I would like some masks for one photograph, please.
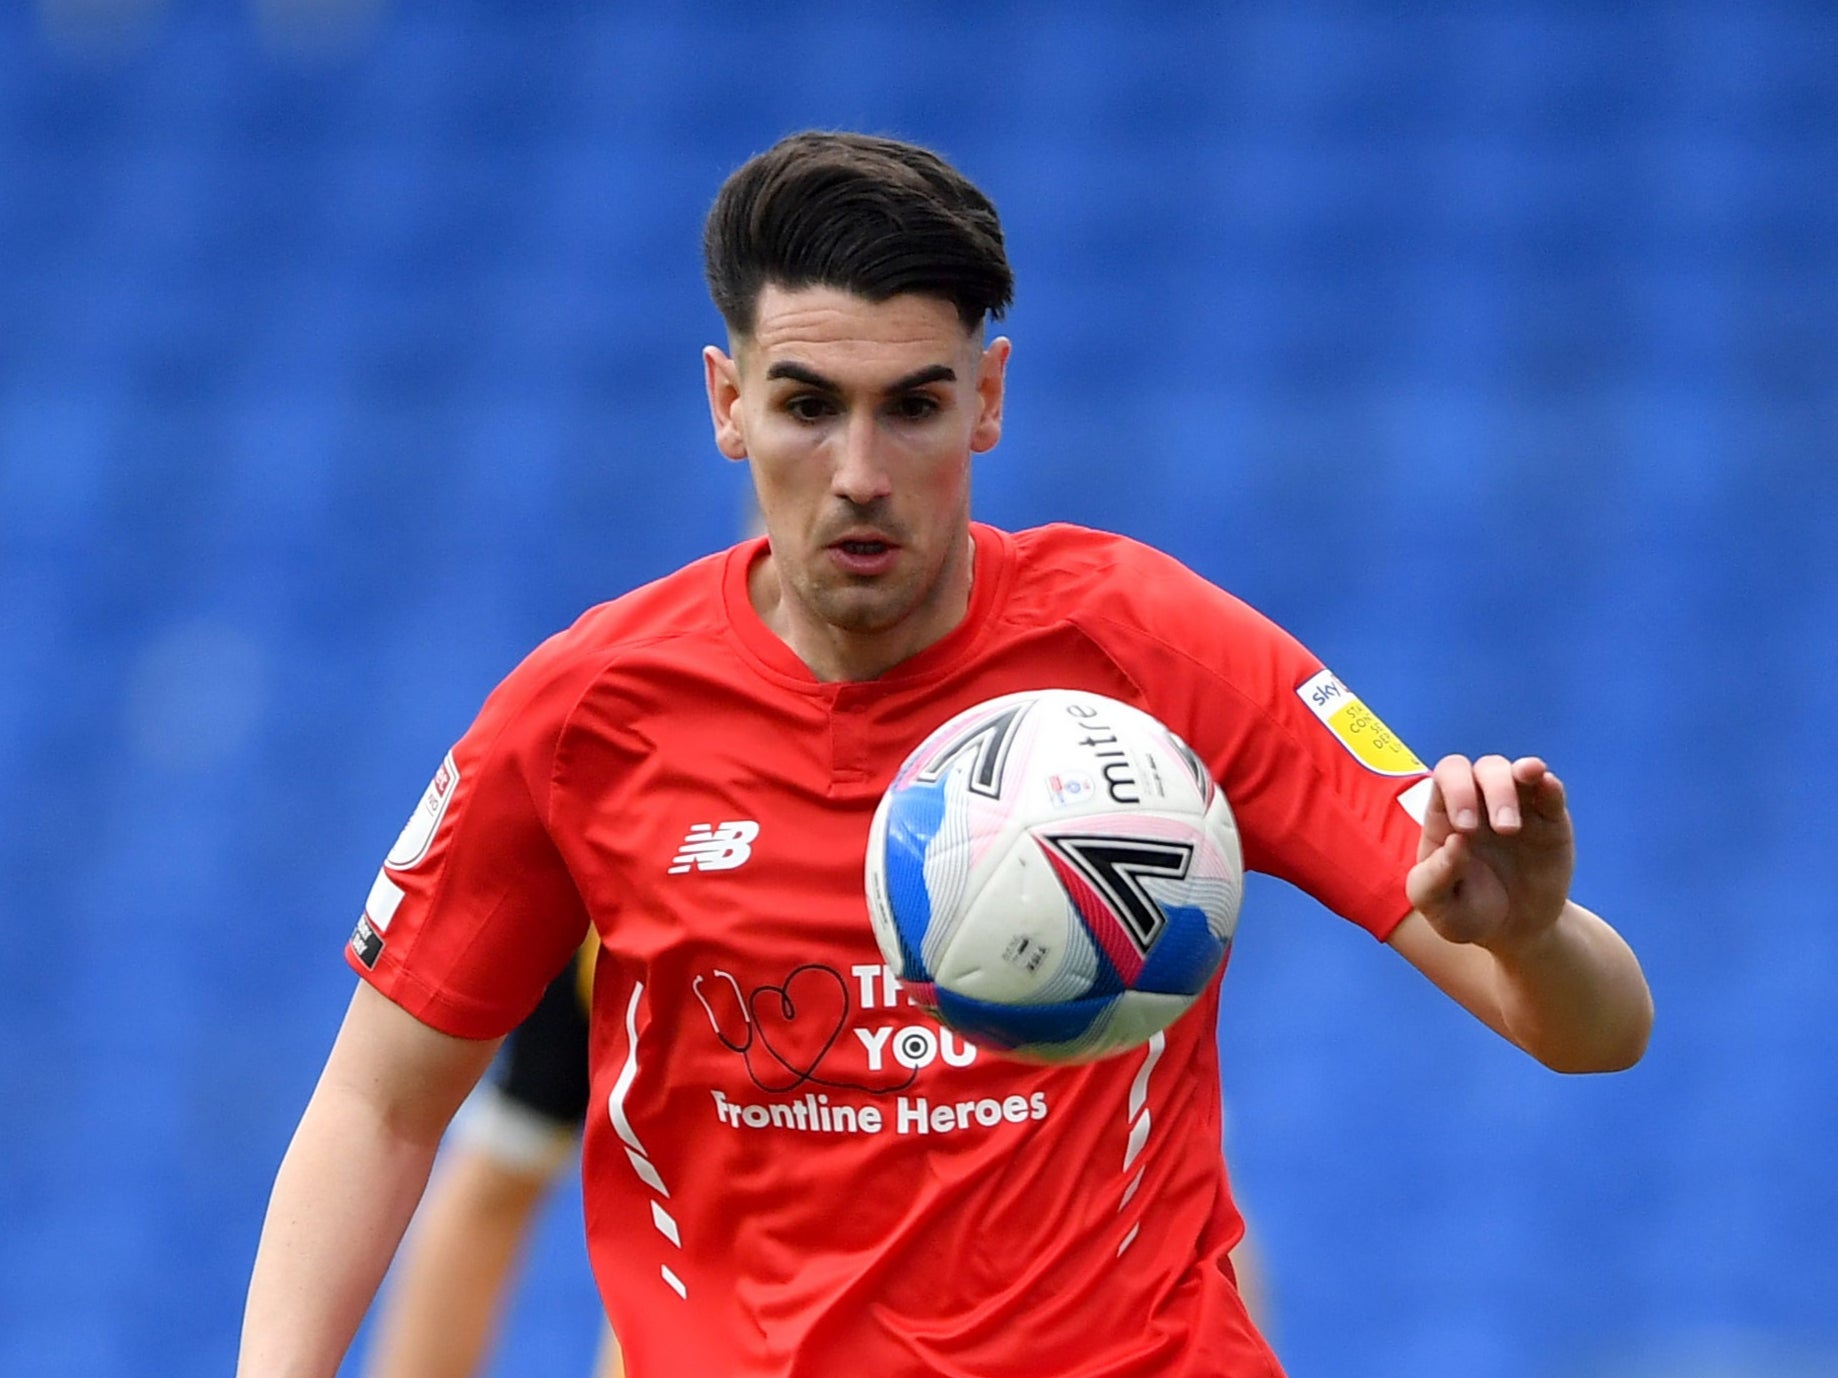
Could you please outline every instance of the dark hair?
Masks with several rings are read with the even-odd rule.
[[[999,318],[1012,299],[1013,283],[996,208],[976,186],[934,152],[908,143],[854,133],[811,131],[790,135],[743,165],[723,183],[703,231],[705,270],[711,296],[733,334],[751,335],[760,291],[769,283],[792,289],[816,285],[837,287],[876,302],[908,292],[952,302],[967,329],[977,329],[987,316]]]

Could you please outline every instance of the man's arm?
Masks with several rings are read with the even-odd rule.
[[[1561,783],[1538,758],[1483,757],[1476,762],[1452,755],[1437,764],[1417,862],[1406,882],[1413,909],[1389,940],[1394,949],[1483,1022],[1553,1069],[1566,1072],[1613,1071],[1633,1065],[1644,1053],[1653,1018],[1652,999],[1637,959],[1622,938],[1602,919],[1568,898],[1574,863],[1574,837]]]
[[[333,1378],[421,1195],[442,1133],[454,1112],[491,1060],[498,1042],[457,1039],[426,1026],[367,985],[359,983],[316,1089],[283,1160],[272,1193],[246,1301],[238,1378]]]

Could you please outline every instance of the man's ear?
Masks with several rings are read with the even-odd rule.
[[[704,347],[705,382],[717,448],[729,459],[738,461],[748,459],[743,420],[739,405],[739,370],[737,362],[716,346],[710,345]]]
[[[1001,437],[1006,367],[1012,348],[1008,337],[997,337],[982,351],[977,368],[976,386],[978,411],[971,435],[971,450],[980,453],[992,449]]]

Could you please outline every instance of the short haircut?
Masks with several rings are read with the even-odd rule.
[[[768,283],[788,289],[827,285],[878,302],[906,292],[941,299],[953,304],[968,331],[979,328],[987,317],[999,318],[1012,300],[1013,282],[997,211],[987,196],[939,155],[911,143],[854,133],[810,131],[790,135],[737,169],[721,187],[703,230],[705,270],[711,296],[733,335],[746,338],[754,331],[759,294]]]

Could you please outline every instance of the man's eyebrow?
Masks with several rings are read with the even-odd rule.
[[[842,390],[837,383],[814,370],[794,361],[782,360],[770,365],[765,372],[767,380],[787,379],[823,391],[834,393]],[[938,382],[954,382],[958,378],[955,369],[946,364],[935,364],[920,368],[893,381],[884,391],[889,394],[903,393]]]
[[[886,390],[890,394],[910,391],[936,382],[956,382],[957,374],[951,366],[943,364],[935,364],[918,369],[894,381]]]
[[[838,390],[834,382],[813,370],[793,361],[778,361],[769,366],[765,375],[768,380],[786,379],[804,384],[821,390],[834,392]]]

